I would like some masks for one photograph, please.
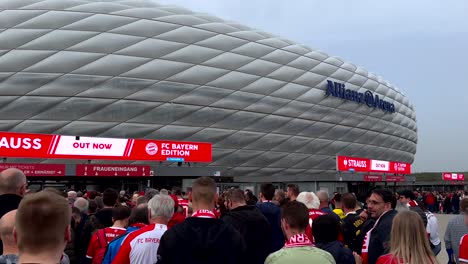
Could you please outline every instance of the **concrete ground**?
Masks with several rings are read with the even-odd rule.
[[[442,242],[442,249],[440,253],[438,254],[437,258],[440,264],[446,264],[448,261],[448,257],[446,252],[445,249],[444,237],[446,228],[447,228],[448,221],[456,215],[437,214],[436,216],[438,220],[439,224],[439,235]]]

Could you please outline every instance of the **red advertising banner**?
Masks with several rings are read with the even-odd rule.
[[[452,173],[442,173],[443,180],[450,181],[464,181],[465,179],[464,174]]]
[[[404,182],[406,181],[405,176],[386,176],[386,181],[389,182]]]
[[[380,175],[365,175],[364,177],[364,181],[367,182],[381,182],[383,181],[383,177]]]
[[[126,176],[130,177],[141,176],[153,176],[151,170],[150,166],[134,165],[114,165],[92,164],[77,164],[76,167],[76,176]]]
[[[0,163],[0,171],[2,171],[9,168],[16,168],[22,170],[25,175],[28,176],[65,176],[65,170],[66,166],[63,164],[24,164],[4,163]]]
[[[351,157],[341,156],[337,156],[337,169],[340,171],[348,171],[365,172],[369,172],[370,164],[370,160],[368,159]]]
[[[407,163],[388,161],[374,160],[362,158],[343,156],[337,156],[337,170],[342,171],[368,172],[396,173],[399,174],[411,174],[411,164]]]
[[[42,158],[45,159],[60,158],[75,159],[86,159],[91,160],[95,159],[106,160],[141,160],[162,161],[195,162],[212,162],[212,147],[211,143],[173,141],[138,139],[127,139],[105,138],[54,135],[38,134],[30,134],[6,132],[0,132],[0,157]]]

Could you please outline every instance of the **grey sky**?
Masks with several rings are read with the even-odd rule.
[[[289,0],[163,0],[159,3],[178,5],[195,11],[207,13],[269,32],[326,52],[331,55],[340,57],[380,75],[403,90],[416,108],[419,142],[413,171],[468,171],[468,1],[460,0],[393,0],[389,1],[361,0],[327,0]]]

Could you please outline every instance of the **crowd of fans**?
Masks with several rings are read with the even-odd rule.
[[[353,193],[334,194],[330,200],[327,192],[300,192],[298,185],[290,184],[286,191],[275,189],[274,185],[266,183],[261,185],[258,197],[250,190],[230,189],[218,195],[214,180],[208,177],[202,177],[195,180],[189,193],[183,193],[180,188],[154,190],[129,194],[107,188],[103,193],[70,191],[66,193],[50,188],[34,193],[27,193],[27,181],[23,173],[16,169],[8,169],[0,173],[0,237],[3,246],[0,250],[0,264],[29,263],[224,263],[280,264],[284,263],[393,264],[406,263],[411,264],[438,263],[436,256],[441,250],[437,219],[433,213],[437,211],[438,193],[405,191],[395,193],[385,189],[372,189],[362,204]],[[461,193],[452,195],[458,199],[460,214],[450,221],[444,238],[450,263],[468,263],[468,198]]]

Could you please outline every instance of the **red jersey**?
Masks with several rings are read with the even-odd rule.
[[[179,198],[178,197],[178,202],[180,206],[184,209],[184,216],[187,217],[188,213],[189,205],[189,201],[185,199]]]
[[[401,261],[399,262],[397,258],[390,254],[385,254],[387,255],[380,256],[377,260],[376,264],[400,264],[401,262]]]
[[[312,225],[314,220],[318,217],[322,215],[324,215],[328,214],[318,209],[309,209],[309,224],[306,229],[306,233],[308,237],[312,243],[315,243],[312,232]]]
[[[98,235],[96,231],[92,236],[90,242],[86,256],[88,258],[92,259],[97,253],[101,248],[101,246],[98,239]],[[104,229],[107,244],[108,244],[115,238],[126,233],[126,228],[108,227]]]
[[[467,234],[462,237],[460,242],[459,257],[459,261],[460,263],[464,262],[468,263],[468,234]]]
[[[417,202],[414,200],[410,200],[408,204],[410,207],[418,207],[419,206]]]
[[[168,223],[168,228],[172,228],[176,224],[184,222],[186,218],[182,213],[175,212],[173,215],[173,216],[169,222]]]

